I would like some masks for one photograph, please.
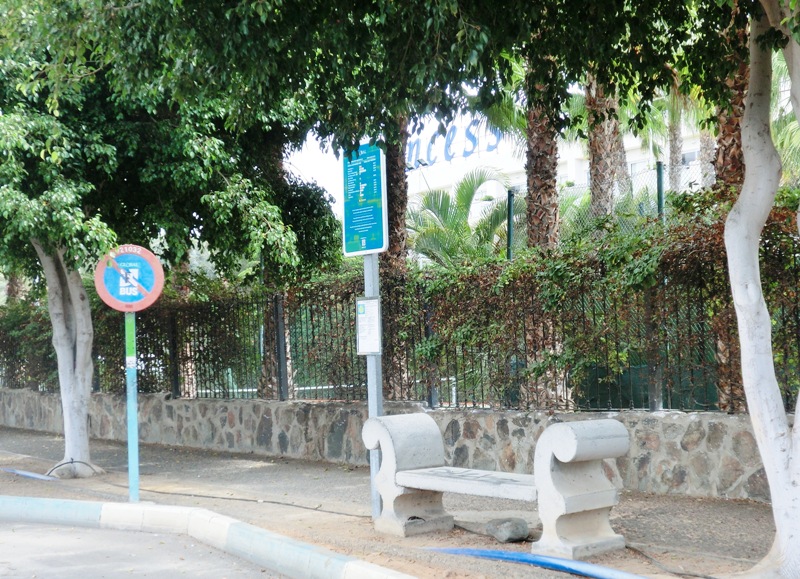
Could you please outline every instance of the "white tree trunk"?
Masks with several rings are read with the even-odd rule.
[[[624,142],[624,138],[620,130],[614,140],[613,145],[614,150],[612,156],[614,160],[615,171],[617,186],[617,191],[622,195],[629,195],[633,193],[632,182]]]
[[[716,155],[716,141],[708,130],[701,130],[700,135],[700,155],[701,175],[701,187],[706,188],[710,187],[714,184],[715,180],[714,160]]]
[[[670,115],[668,130],[669,134],[669,189],[675,192],[679,192],[683,190],[682,183],[683,166],[682,161],[683,142],[682,129],[682,110],[678,103],[673,105],[675,109]]]
[[[43,268],[47,286],[48,308],[53,330],[53,344],[56,351],[64,427],[65,449],[64,458],[51,474],[64,478],[87,477],[103,471],[91,463],[89,444],[89,402],[91,391],[93,366],[92,357],[93,330],[89,300],[79,273],[65,265],[63,249],[49,252],[36,239],[33,244]]]
[[[733,295],[740,335],[743,383],[754,431],[769,483],[776,526],[776,536],[772,551],[756,569],[753,576],[795,578],[800,577],[800,487],[792,483],[798,481],[797,429],[792,433],[775,373],[771,340],[771,322],[761,287],[759,263],[759,249],[760,235],[772,207],[781,176],[781,163],[770,134],[770,115],[771,54],[759,47],[757,39],[770,27],[765,18],[751,23],[750,44],[750,82],[742,128],[742,139],[746,171],[742,191],[726,222],[725,239]]]

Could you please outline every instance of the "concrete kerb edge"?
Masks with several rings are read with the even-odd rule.
[[[205,509],[140,503],[105,503],[86,501],[0,496],[0,521],[79,526],[128,531],[183,534],[223,551],[290,577],[325,579],[335,577],[346,579],[407,579],[411,576],[319,547],[298,541]]]

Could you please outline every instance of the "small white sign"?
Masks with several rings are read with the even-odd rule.
[[[378,355],[382,354],[382,339],[381,316],[380,298],[376,297],[372,298],[367,298],[363,297],[356,300],[357,318],[357,355]]]

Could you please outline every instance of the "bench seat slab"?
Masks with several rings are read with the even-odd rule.
[[[437,467],[398,471],[395,476],[396,481],[399,486],[433,491],[450,492],[497,498],[502,498],[526,501],[535,501],[537,496],[535,484],[533,475],[487,471],[474,469],[443,466]]]

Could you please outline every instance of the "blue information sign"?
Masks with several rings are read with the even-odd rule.
[[[384,252],[388,246],[388,222],[386,212],[387,199],[385,171],[385,157],[380,148],[374,145],[362,144],[352,158],[345,156],[344,163],[344,212],[343,247],[345,256],[352,256]]]

